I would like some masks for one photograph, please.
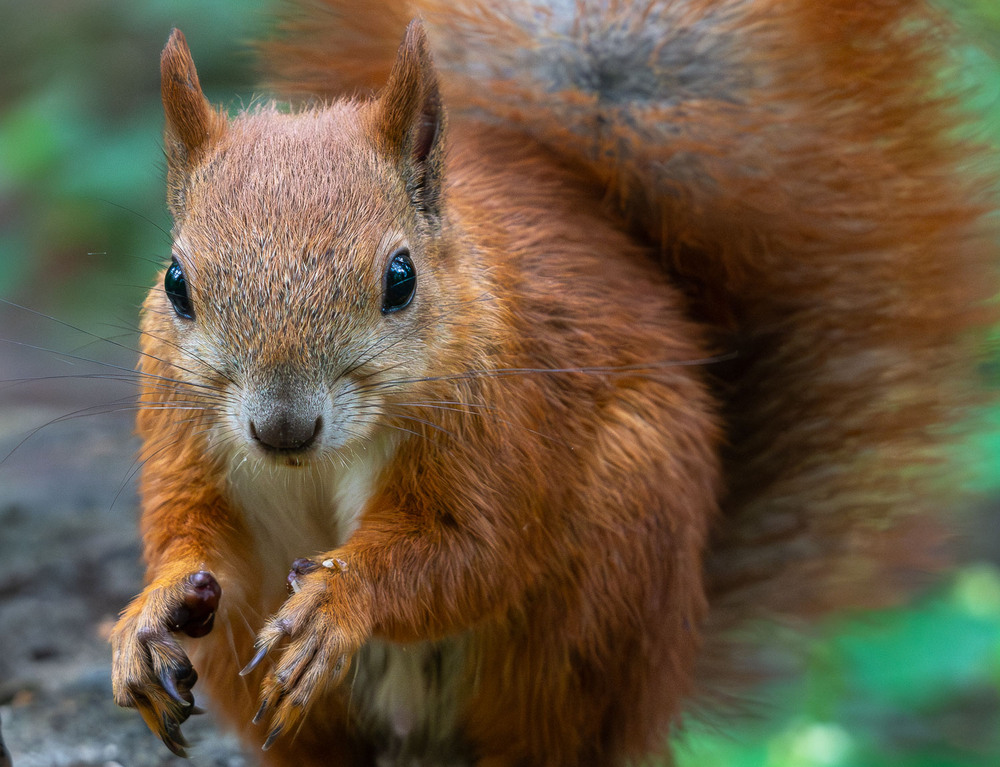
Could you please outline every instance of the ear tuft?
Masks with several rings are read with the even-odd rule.
[[[223,135],[226,123],[225,119],[218,111],[214,110],[202,92],[196,69],[184,36],[179,29],[173,29],[161,57],[161,93],[166,118],[165,135],[165,147],[171,174],[188,172],[202,153]]]
[[[377,147],[402,170],[414,202],[420,210],[430,214],[438,213],[443,163],[443,139],[445,115],[440,99],[437,75],[432,62],[426,35],[422,23],[415,18],[408,26],[387,83],[380,95],[376,109],[374,131]]]

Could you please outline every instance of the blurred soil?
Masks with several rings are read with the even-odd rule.
[[[135,355],[107,344],[81,346],[70,339],[44,342],[69,353],[57,356],[7,342],[0,343],[0,715],[4,738],[14,767],[165,767],[169,765],[240,767],[254,763],[242,755],[234,738],[217,732],[211,718],[211,702],[195,695],[209,714],[189,720],[183,731],[193,745],[190,761],[175,758],[147,729],[136,711],[116,708],[111,697],[109,632],[119,610],[140,590],[142,577],[134,484],[136,442],[132,434],[132,383],[88,378],[117,371],[105,365],[92,365],[70,358],[99,356],[109,364],[131,369]],[[0,307],[0,339],[33,339],[39,319]]]

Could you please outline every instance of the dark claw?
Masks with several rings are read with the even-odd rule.
[[[181,733],[179,724],[168,717],[165,713],[161,718],[163,729],[161,736],[162,741],[172,753],[182,758],[187,758],[186,748],[190,745]]]
[[[253,725],[259,725],[264,718],[269,707],[267,701],[264,701],[255,715],[252,720]]]
[[[215,613],[211,613],[200,623],[195,623],[191,622],[182,629],[187,635],[193,638],[198,638],[206,635],[211,632],[214,622]]]
[[[308,573],[318,569],[319,564],[312,560],[307,558],[298,558],[292,564],[291,569],[287,577],[288,586],[290,591],[294,591],[298,583],[298,579]]]
[[[268,651],[268,647],[264,646],[259,648],[252,660],[239,672],[240,676],[246,676],[252,672],[266,655]]]
[[[198,675],[196,671],[189,662],[183,669],[183,675],[178,677],[178,682],[184,685],[188,690],[196,684],[198,677]]]
[[[283,729],[283,727],[279,725],[270,732],[262,747],[262,750],[267,751],[272,746],[274,742],[280,735]]]
[[[298,558],[292,563],[291,570],[289,575],[304,575],[319,568],[319,564],[313,560],[306,558]]]
[[[193,702],[188,700],[180,693],[173,675],[169,668],[164,668],[161,672],[159,676],[161,684],[170,697],[179,703],[185,706],[191,706]]]
[[[185,748],[169,739],[170,738],[165,736],[160,739],[168,749],[175,755],[181,758],[189,758]]]
[[[186,748],[190,746],[189,743],[183,735],[180,729],[180,725],[175,720],[170,720],[164,715],[164,724],[171,739],[181,747]]]

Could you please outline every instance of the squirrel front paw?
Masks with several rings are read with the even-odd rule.
[[[272,651],[287,641],[273,670],[264,680],[261,690],[261,706],[253,721],[257,725],[270,714],[270,728],[263,747],[266,751],[282,733],[288,730],[303,716],[316,695],[344,678],[354,654],[369,637],[371,629],[367,610],[356,594],[352,599],[346,576],[348,565],[336,557],[320,563],[310,560],[296,560],[288,581],[294,593],[258,634],[256,655],[240,674],[247,675]]]
[[[211,631],[221,595],[221,588],[213,575],[206,571],[198,571],[172,585],[153,584],[135,599],[124,611],[111,636],[113,653],[112,670],[114,698],[118,705],[137,708],[148,726],[174,754],[185,757],[188,744],[181,733],[180,726],[190,715],[202,712],[194,705],[192,688],[197,680],[197,673],[173,634],[180,632],[192,637],[202,637]]]

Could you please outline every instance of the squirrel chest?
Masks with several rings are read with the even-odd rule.
[[[273,611],[287,595],[280,586],[288,575],[288,564],[300,557],[337,548],[353,534],[378,479],[392,457],[395,441],[385,440],[347,460],[307,466],[278,466],[265,471],[252,471],[248,461],[233,464],[227,484],[230,497],[250,529],[255,554],[243,574],[254,573],[259,580],[263,601]],[[435,765],[467,764],[462,759],[468,750],[459,730],[458,716],[467,641],[461,636],[435,642],[397,643],[372,639],[360,648],[353,661],[350,680],[344,689],[332,693],[349,699],[353,718],[372,741],[379,744],[379,764],[413,763],[417,755],[433,759]],[[229,605],[229,613],[247,610],[249,606]],[[234,596],[246,590],[234,584]]]

